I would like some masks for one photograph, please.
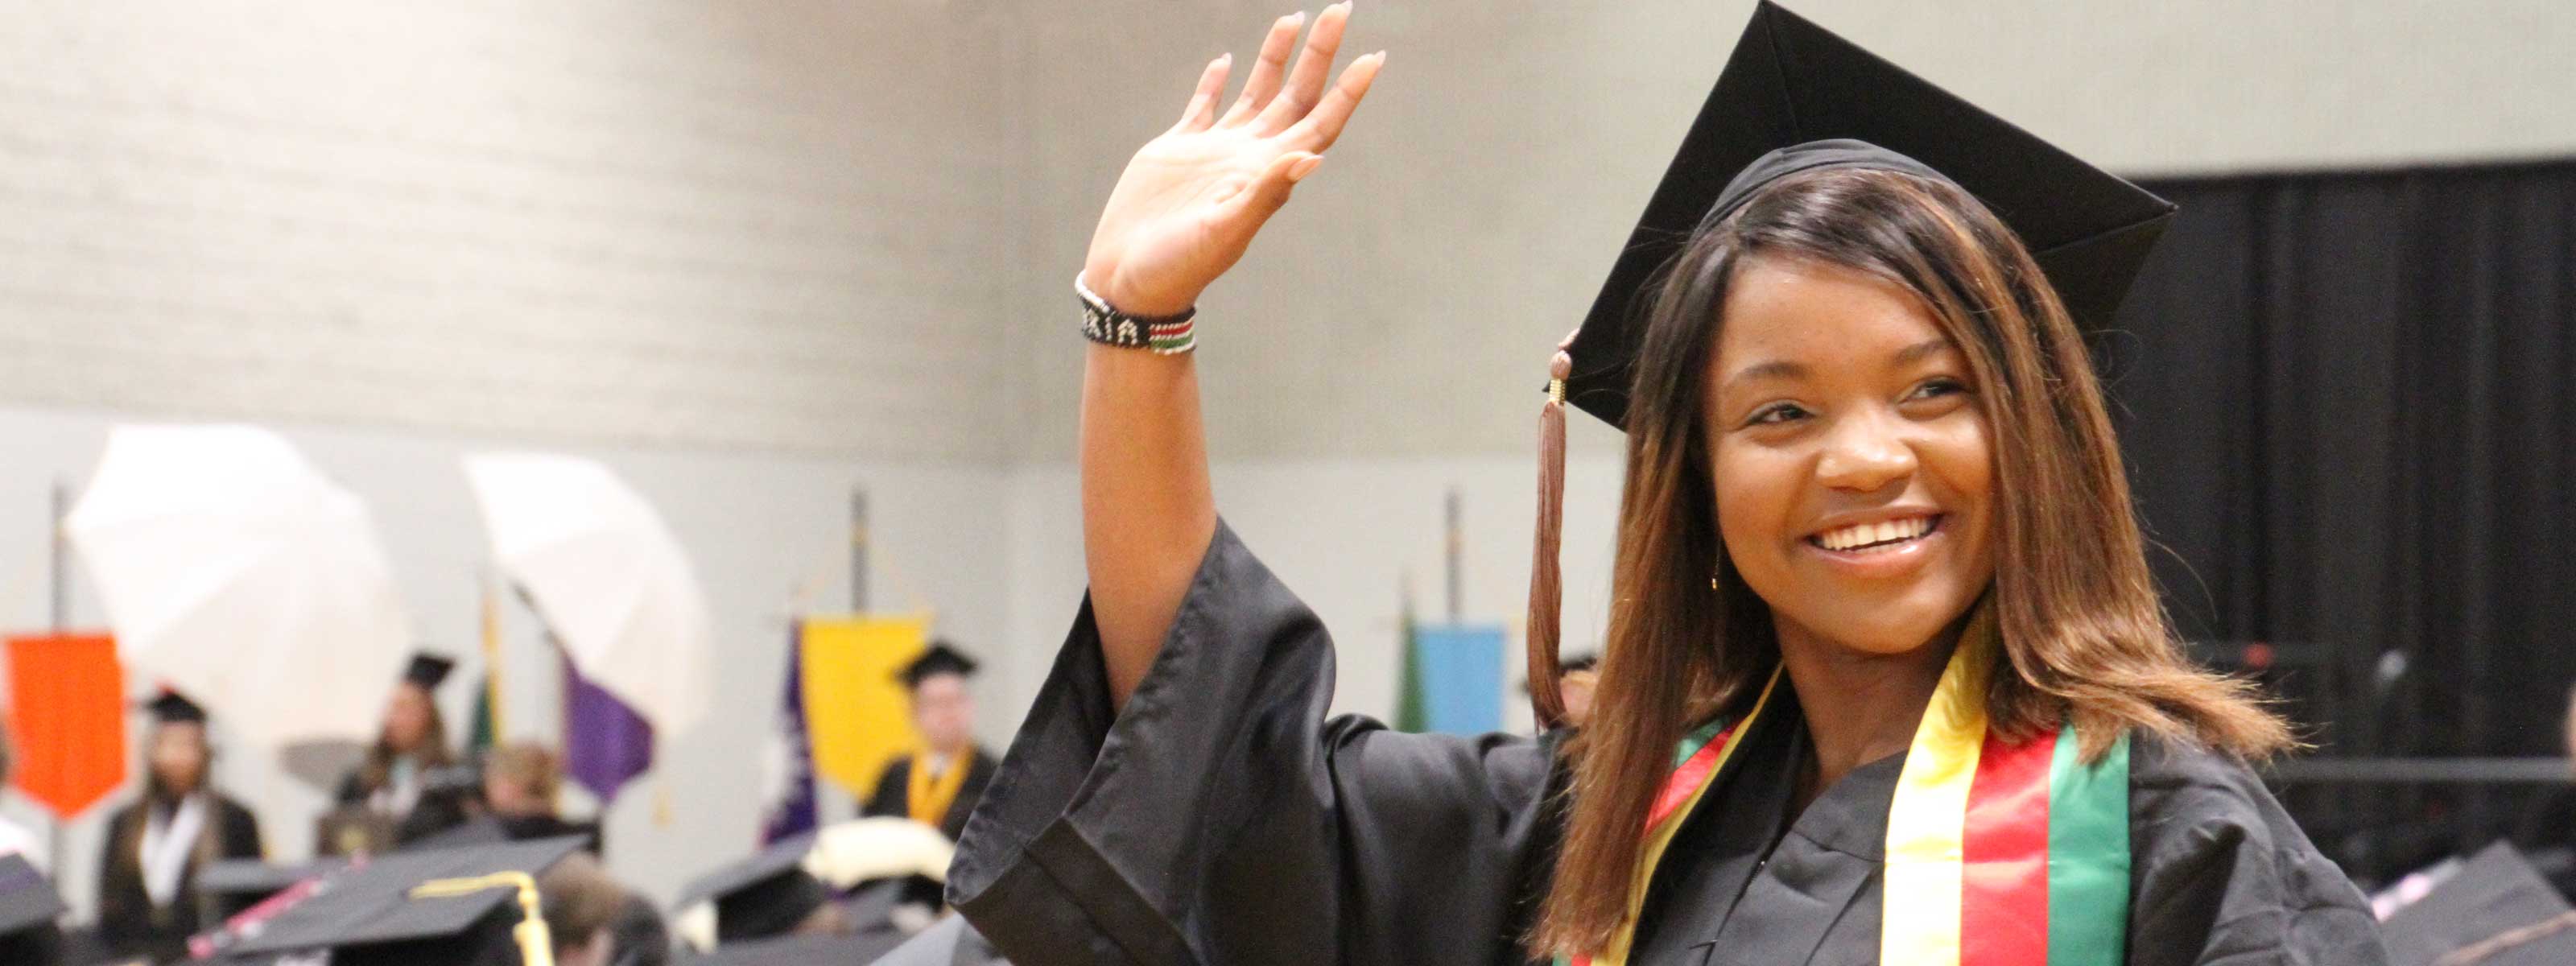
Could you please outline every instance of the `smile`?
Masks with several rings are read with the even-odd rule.
[[[1862,556],[1896,552],[1921,541],[1936,532],[1944,517],[1940,513],[1848,525],[1828,530],[1806,537],[1807,542],[1820,549],[1838,553]]]

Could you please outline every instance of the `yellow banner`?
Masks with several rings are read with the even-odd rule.
[[[804,618],[801,643],[804,705],[817,776],[839,785],[862,803],[871,795],[882,769],[893,756],[915,750],[919,741],[911,723],[907,695],[895,674],[926,648],[927,620],[921,617],[842,616]]]

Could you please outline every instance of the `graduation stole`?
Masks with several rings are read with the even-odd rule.
[[[1987,683],[2001,646],[1991,614],[1980,609],[1944,671],[1912,742],[1889,812],[1883,875],[1882,963],[1934,966],[2119,966],[2124,957],[2130,883],[2128,738],[2124,735],[2096,763],[2083,763],[2073,724],[2011,744],[1988,733],[1984,705]],[[1673,773],[1650,807],[1645,843],[1623,924],[1600,955],[1558,959],[1559,966],[1612,966],[1625,963],[1653,871],[1676,832],[1733,757],[1739,739],[1769,707],[1782,675],[1776,670],[1749,714],[1734,723],[1713,722],[1684,737]]]
[[[948,766],[935,780],[929,776],[929,753],[916,754],[909,766],[906,800],[910,817],[925,824],[939,827],[956,799],[973,764],[970,753],[952,756]]]

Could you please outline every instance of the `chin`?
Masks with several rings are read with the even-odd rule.
[[[1946,594],[1938,602],[1878,601],[1845,602],[1826,605],[1827,615],[1824,619],[1798,621],[1817,638],[1865,655],[1895,657],[1913,653],[1945,637],[1976,602],[1976,596]]]

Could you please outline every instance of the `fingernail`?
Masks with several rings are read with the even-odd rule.
[[[1286,175],[1292,184],[1302,180],[1313,172],[1325,159],[1320,155],[1313,155],[1293,164]]]

